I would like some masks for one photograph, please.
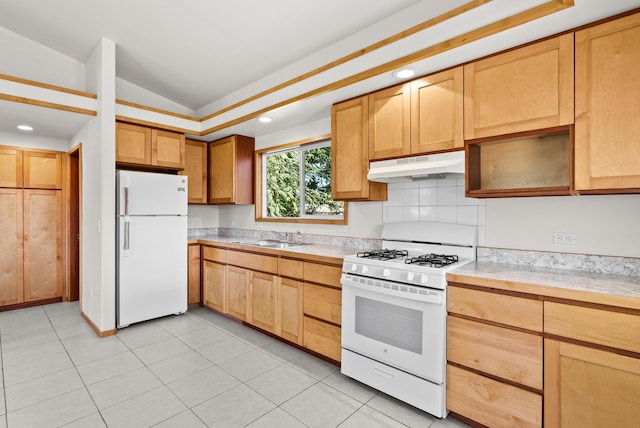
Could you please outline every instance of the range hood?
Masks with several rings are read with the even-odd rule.
[[[388,183],[403,182],[433,178],[460,178],[464,177],[465,167],[465,152],[462,150],[457,151],[405,158],[370,162],[370,166],[367,179],[371,181]]]

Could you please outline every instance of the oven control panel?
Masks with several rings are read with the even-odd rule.
[[[362,263],[352,262],[345,262],[343,266],[343,272],[358,275],[401,283],[433,288],[444,289],[446,285],[445,273],[441,271],[434,273],[420,272],[421,269],[413,269],[408,265],[402,264],[401,267],[388,267],[374,266]]]

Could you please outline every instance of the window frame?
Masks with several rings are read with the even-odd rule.
[[[328,219],[325,217],[321,218],[318,216],[292,217],[274,218],[263,215],[263,206],[265,202],[265,191],[263,188],[264,181],[263,170],[264,155],[274,152],[291,150],[301,146],[310,145],[331,139],[331,134],[326,134],[320,136],[254,151],[255,153],[255,221],[279,223],[290,223],[323,224],[346,225],[348,220],[348,203],[344,200],[344,212],[341,219]]]

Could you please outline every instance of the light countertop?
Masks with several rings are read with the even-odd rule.
[[[578,300],[593,303],[610,305],[636,309],[640,309],[640,277],[634,276],[594,273],[582,271],[559,269],[550,269],[520,265],[483,262],[475,262],[462,266],[447,274],[448,281],[545,296],[565,299]]]
[[[272,248],[240,244],[236,243],[239,241],[247,242],[254,241],[260,241],[260,239],[211,235],[190,238],[188,242],[191,244],[199,243],[205,245],[220,245],[228,248],[274,255],[336,264],[342,264],[344,256],[351,255],[357,253],[358,249],[349,247],[311,244],[297,245],[284,248]]]

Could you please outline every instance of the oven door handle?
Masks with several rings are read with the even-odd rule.
[[[387,295],[405,299],[440,305],[444,305],[444,291],[438,290],[433,290],[429,289],[430,294],[426,294],[413,293],[406,291],[396,290],[370,285],[363,284],[343,276],[341,283],[343,287],[349,287],[374,293]],[[404,286],[408,288],[419,289],[417,287]],[[398,285],[399,288],[404,285]]]

